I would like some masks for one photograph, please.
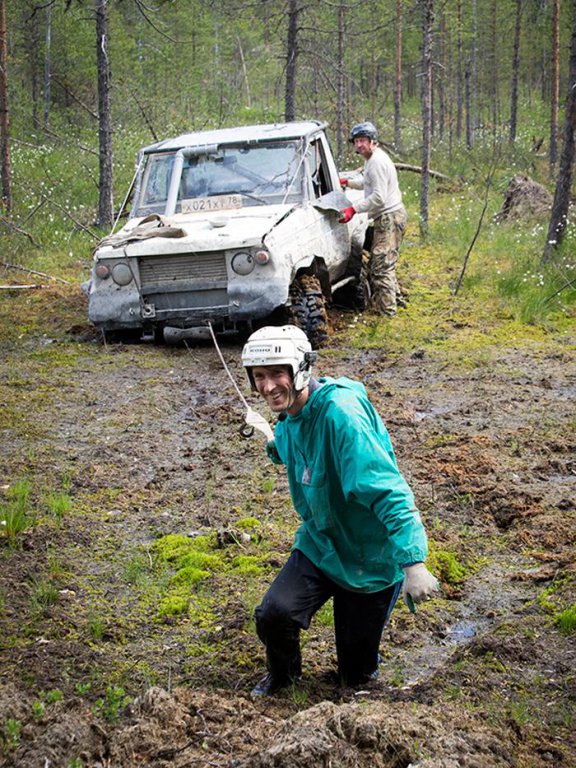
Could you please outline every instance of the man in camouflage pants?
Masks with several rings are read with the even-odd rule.
[[[395,271],[399,250],[405,230],[407,217],[399,187],[396,169],[391,159],[378,145],[376,128],[371,122],[364,122],[353,126],[349,139],[354,145],[357,152],[362,155],[365,161],[363,173],[350,179],[340,179],[341,186],[356,189],[363,189],[365,196],[363,200],[343,210],[340,223],[348,223],[356,213],[367,213],[373,222],[368,277],[371,293],[371,304],[373,311],[392,316],[396,314],[398,304],[403,304],[402,298]]]

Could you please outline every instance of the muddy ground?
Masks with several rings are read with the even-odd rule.
[[[305,633],[303,683],[273,699],[251,701],[249,691],[262,672],[264,657],[250,618],[258,598],[286,556],[295,525],[283,472],[265,461],[262,439],[240,437],[242,407],[210,344],[180,348],[105,344],[85,326],[83,299],[63,289],[44,321],[21,323],[20,296],[3,297],[0,312],[4,329],[0,383],[2,492],[6,502],[17,478],[30,481],[31,523],[13,546],[0,537],[0,765],[28,768],[99,766],[337,767],[436,768],[576,766],[576,635],[562,618],[576,604],[574,408],[576,389],[573,346],[565,336],[530,345],[513,341],[468,361],[424,348],[389,357],[385,348],[357,349],[350,346],[350,317],[333,313],[334,335],[319,361],[319,374],[361,377],[389,428],[401,467],[414,489],[433,547],[444,566],[443,597],[412,614],[399,604],[383,637],[380,679],[360,691],[339,688],[334,678],[335,658],[329,610]],[[259,557],[261,569],[216,573],[192,591],[189,613],[159,616],[157,609],[171,577],[156,561],[154,542],[170,533],[212,536],[227,563],[239,555]],[[239,367],[240,341],[222,341],[223,354],[247,394]],[[57,509],[54,493],[69,501]]]

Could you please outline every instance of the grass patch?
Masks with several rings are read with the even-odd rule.
[[[52,605],[56,603],[59,593],[59,589],[56,583],[50,579],[39,577],[32,581],[30,593],[31,611],[33,617],[45,616]]]
[[[30,501],[32,485],[28,478],[23,478],[14,482],[6,491],[7,501],[0,504],[0,533],[6,537],[10,548],[18,548],[21,543],[21,536],[35,521],[35,516]]]
[[[576,633],[576,605],[572,605],[558,614],[555,618],[555,624],[560,631],[561,632],[566,635],[572,635]]]
[[[473,236],[483,203],[474,184],[464,184],[457,193],[436,193],[430,197],[430,234],[426,243],[421,242],[417,232],[417,218],[410,215],[407,233],[400,252],[397,275],[410,303],[391,320],[367,313],[358,317],[346,327],[346,344],[362,348],[382,348],[390,355],[409,354],[417,350],[444,357],[468,369],[490,364],[494,349],[500,346],[545,346],[551,342],[551,334],[566,334],[567,345],[574,347],[570,337],[576,299],[576,228],[569,229],[563,247],[545,267],[540,264],[545,238],[544,223],[512,222],[494,223],[493,216],[499,209],[507,180],[503,180],[503,188],[494,190],[480,235],[470,255],[462,284],[456,295],[455,288],[462,269],[463,261]],[[407,188],[406,199],[410,214],[410,193]]]
[[[46,498],[46,506],[49,514],[58,521],[61,521],[64,516],[72,510],[72,500],[67,491],[62,490],[49,492]]]

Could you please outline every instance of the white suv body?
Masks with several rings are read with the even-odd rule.
[[[217,332],[237,331],[277,319],[295,321],[310,333],[311,314],[332,298],[335,289],[360,278],[358,265],[367,224],[366,216],[355,216],[349,224],[339,224],[339,211],[355,199],[352,191],[348,200],[341,191],[337,170],[325,132],[326,125],[313,121],[251,126],[191,133],[143,148],[139,153],[129,220],[118,232],[103,240],[97,247],[88,291],[90,320],[105,332],[154,332],[157,337],[205,335],[209,321]],[[303,302],[303,306],[294,313],[294,305]]]

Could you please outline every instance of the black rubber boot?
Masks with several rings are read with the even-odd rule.
[[[293,678],[287,678],[281,679],[268,672],[256,685],[251,692],[251,697],[256,698],[262,696],[270,696],[287,687],[297,681]]]

